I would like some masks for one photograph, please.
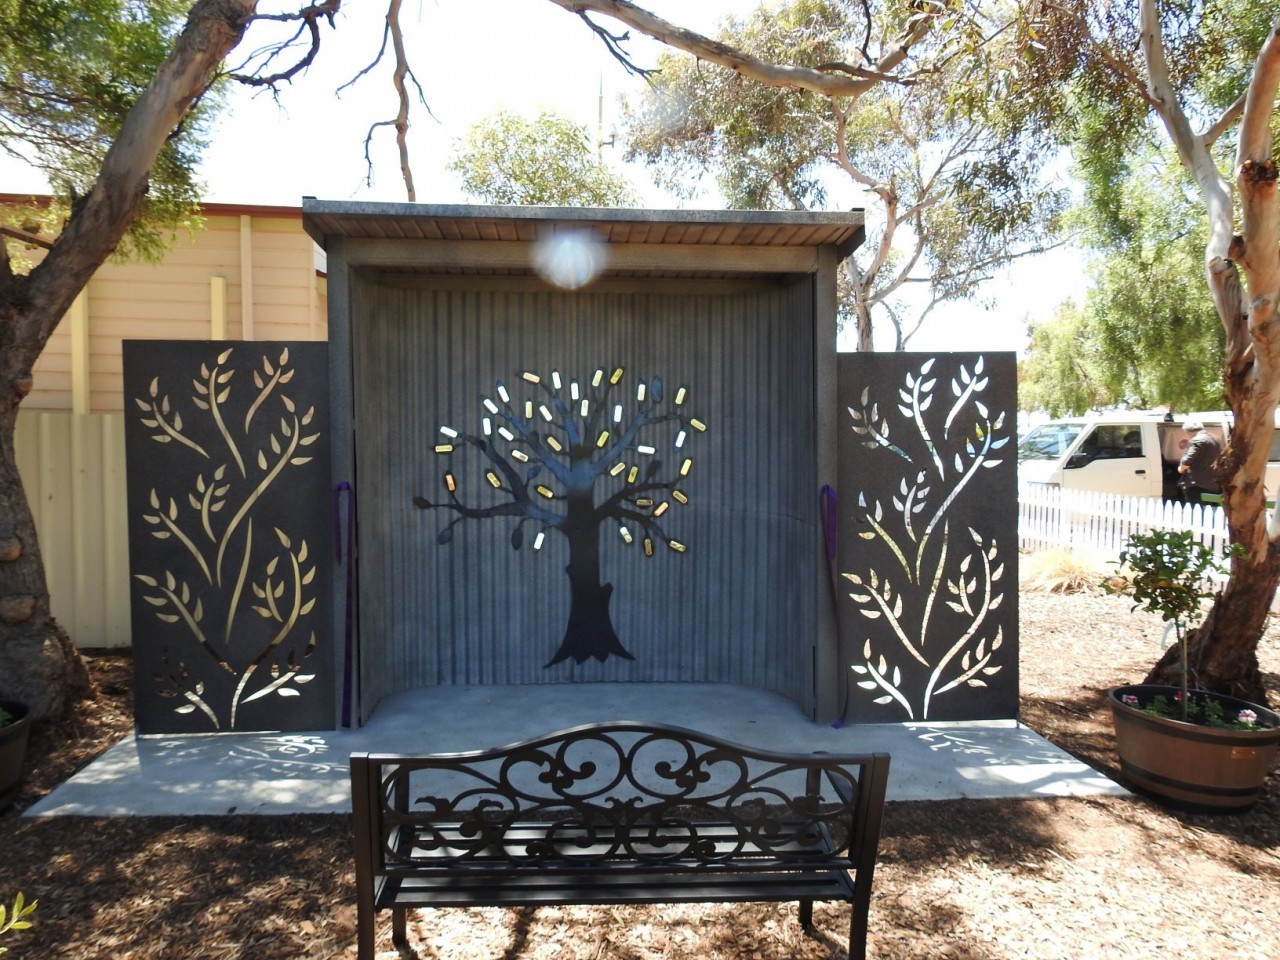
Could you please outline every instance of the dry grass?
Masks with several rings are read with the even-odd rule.
[[[1023,590],[1056,594],[1101,593],[1103,579],[1116,571],[1099,558],[1061,548],[1054,548],[1022,556],[1019,561],[1020,585]]]

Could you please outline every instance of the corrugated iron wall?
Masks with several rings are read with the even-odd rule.
[[[580,680],[706,681],[739,683],[776,690],[804,704],[812,701],[813,592],[819,531],[814,459],[812,278],[784,284],[702,283],[696,287],[650,283],[573,294],[443,279],[431,287],[390,287],[363,280],[353,291],[354,384],[360,540],[361,695],[366,713],[386,694],[425,685],[529,683]],[[667,532],[689,546],[683,555],[661,547],[650,560],[610,529],[602,530],[602,573],[615,587],[611,609],[618,634],[635,659],[544,667],[563,637],[569,606],[565,540],[553,534],[541,551],[511,549],[512,521],[465,520],[447,546],[435,539],[449,517],[411,505],[416,493],[441,500],[443,468],[432,450],[442,424],[478,434],[484,397],[492,395],[495,378],[517,383],[523,370],[588,379],[597,367],[625,366],[632,391],[637,377],[662,377],[669,390],[688,385],[688,409],[710,426],[686,448],[696,466],[685,489],[691,502],[673,513]],[[479,468],[462,482],[484,486]]]
[[[18,466],[37,525],[54,615],[81,649],[130,645],[130,613],[125,495],[124,414],[74,414],[67,412],[23,411],[16,420],[15,443]]]

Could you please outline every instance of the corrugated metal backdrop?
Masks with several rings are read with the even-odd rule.
[[[362,280],[353,289],[352,316],[360,545],[360,675],[366,712],[390,693],[425,685],[530,683],[581,680],[705,681],[739,683],[775,690],[803,703],[812,702],[813,587],[819,551],[813,417],[813,280],[807,277],[784,284],[711,282],[665,288],[657,283],[573,294],[444,280],[397,287]],[[689,546],[684,555],[662,548],[650,560],[606,526],[601,533],[602,578],[613,583],[612,618],[623,643],[636,659],[544,667],[563,637],[569,606],[565,540],[552,534],[541,551],[511,549],[511,520],[465,520],[448,546],[435,540],[450,516],[413,507],[415,493],[440,499],[442,467],[432,450],[442,423],[476,434],[495,379],[515,383],[524,369],[588,380],[597,367],[625,366],[632,391],[638,376],[690,387],[688,409],[711,427],[686,448],[696,466],[684,488],[691,502],[673,515],[667,532]],[[482,490],[482,470],[466,470],[463,489]]]

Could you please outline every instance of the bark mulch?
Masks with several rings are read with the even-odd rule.
[[[1111,798],[892,803],[889,808],[871,915],[870,954],[880,958],[1021,958],[1280,957],[1280,776],[1274,771],[1262,803],[1246,815],[1192,815],[1169,812],[1142,799]],[[0,819],[0,898],[10,900],[17,889],[40,901],[32,928],[0,939],[15,960],[327,958],[354,956],[353,867],[347,816],[20,819],[13,809]],[[798,930],[794,904],[427,911],[410,922],[420,956],[453,960],[575,958],[626,960],[665,957],[756,959],[843,957],[848,911],[834,904],[814,911],[821,938],[813,941]],[[1084,594],[1064,596],[1025,591],[1021,594],[1023,719],[1029,726],[1106,774],[1117,776],[1110,727],[1100,690],[1139,679],[1160,651],[1164,625],[1117,598]],[[41,797],[131,728],[128,658],[103,652],[90,663],[99,690],[76,721],[34,736],[31,773],[18,809]],[[1274,702],[1280,702],[1280,640],[1270,632],[1260,652]],[[381,948],[393,957],[385,921]]]

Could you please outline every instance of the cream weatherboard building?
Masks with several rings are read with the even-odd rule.
[[[178,235],[162,263],[107,263],[98,271],[59,326],[34,370],[34,386],[19,415],[16,440],[19,465],[39,530],[54,614],[82,649],[130,644],[127,535],[125,517],[124,425],[125,401],[122,391],[122,340],[129,339],[254,340],[324,340],[326,336],[326,286],[319,250],[302,228],[301,208],[205,204],[202,229]],[[29,207],[43,198],[0,194],[0,208]],[[38,243],[21,252],[33,263],[43,255]],[[11,249],[23,244],[10,238]]]

